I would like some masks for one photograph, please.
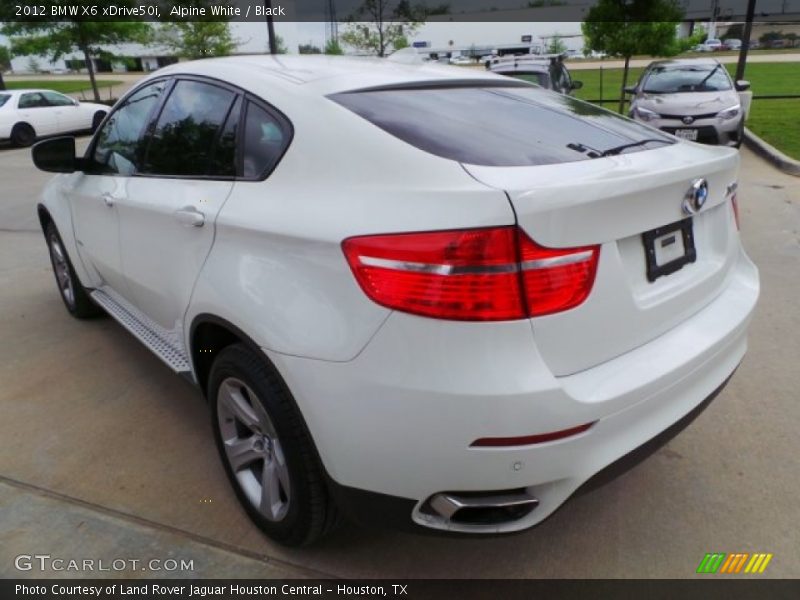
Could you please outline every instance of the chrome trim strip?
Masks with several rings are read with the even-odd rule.
[[[438,264],[400,261],[368,256],[359,256],[359,260],[363,265],[402,271],[432,274],[445,276],[475,274],[504,274],[516,272],[520,270],[524,271],[544,269],[584,262],[591,259],[593,255],[592,249],[581,252],[555,257],[526,261],[519,265],[515,263],[496,265],[472,266],[457,266],[445,264]]]
[[[593,250],[586,250],[586,251],[560,256],[523,262],[520,268],[524,271],[550,268],[584,262],[593,258]]]
[[[367,256],[359,256],[360,262],[364,265],[403,271],[424,273],[448,276],[453,275],[478,274],[500,274],[517,272],[518,267],[516,263],[496,265],[474,266],[458,266],[443,264],[437,264],[399,261]]]

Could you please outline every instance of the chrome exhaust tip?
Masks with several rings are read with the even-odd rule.
[[[435,494],[424,505],[423,512],[434,514],[448,522],[466,525],[497,525],[518,520],[526,516],[538,506],[539,500],[528,493],[525,489],[500,492],[464,492],[460,493],[446,492]]]

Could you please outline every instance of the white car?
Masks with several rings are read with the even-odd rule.
[[[61,134],[84,131],[92,131],[98,127],[109,110],[105,105],[84,102],[80,102],[63,94],[51,90],[39,89],[22,89],[16,90],[0,91],[0,141],[9,141],[16,146],[29,146],[39,138]]]
[[[478,64],[474,61],[476,60],[468,56],[461,55],[450,58],[449,62],[453,65],[466,66]]]
[[[706,41],[699,45],[695,47],[694,51],[703,52],[714,52],[719,51],[724,49],[722,41],[718,39],[707,39]]]
[[[758,273],[741,246],[736,199],[739,157],[735,150],[688,143],[579,100],[488,72],[340,57],[243,56],[172,65],[145,79],[116,105],[82,157],[76,157],[71,137],[39,142],[32,155],[39,168],[60,173],[45,189],[38,211],[61,295],[70,314],[87,318],[104,309],[175,371],[196,384],[208,400],[216,443],[229,478],[248,516],[273,539],[290,546],[310,543],[331,527],[339,510],[363,522],[391,522],[405,528],[481,534],[519,531],[543,521],[577,491],[687,425],[721,389],[745,355],[747,327],[759,293]]]

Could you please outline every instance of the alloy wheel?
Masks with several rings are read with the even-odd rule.
[[[49,243],[49,250],[59,290],[68,306],[74,309],[75,305],[75,291],[66,254],[60,242],[55,236],[51,236]]]
[[[251,388],[241,380],[230,376],[220,383],[217,398],[217,421],[227,461],[241,489],[252,505],[267,519],[274,522],[281,521],[287,514],[291,499],[291,487],[289,471],[284,452],[271,418]]]

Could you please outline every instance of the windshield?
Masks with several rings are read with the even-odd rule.
[[[7,94],[0,94],[0,107],[1,107],[7,103],[11,96]]]
[[[352,92],[335,94],[330,98],[394,136],[431,154],[468,164],[490,166],[525,166],[564,163],[596,158],[607,150],[625,146],[627,152],[635,152],[673,143],[673,139],[621,116],[580,100],[533,86],[518,84],[510,87],[443,87]],[[629,144],[642,142],[628,148]]]
[[[674,65],[654,67],[649,73],[643,85],[643,93],[662,93],[705,92],[726,91],[732,89],[732,84],[726,70],[720,65]]]

